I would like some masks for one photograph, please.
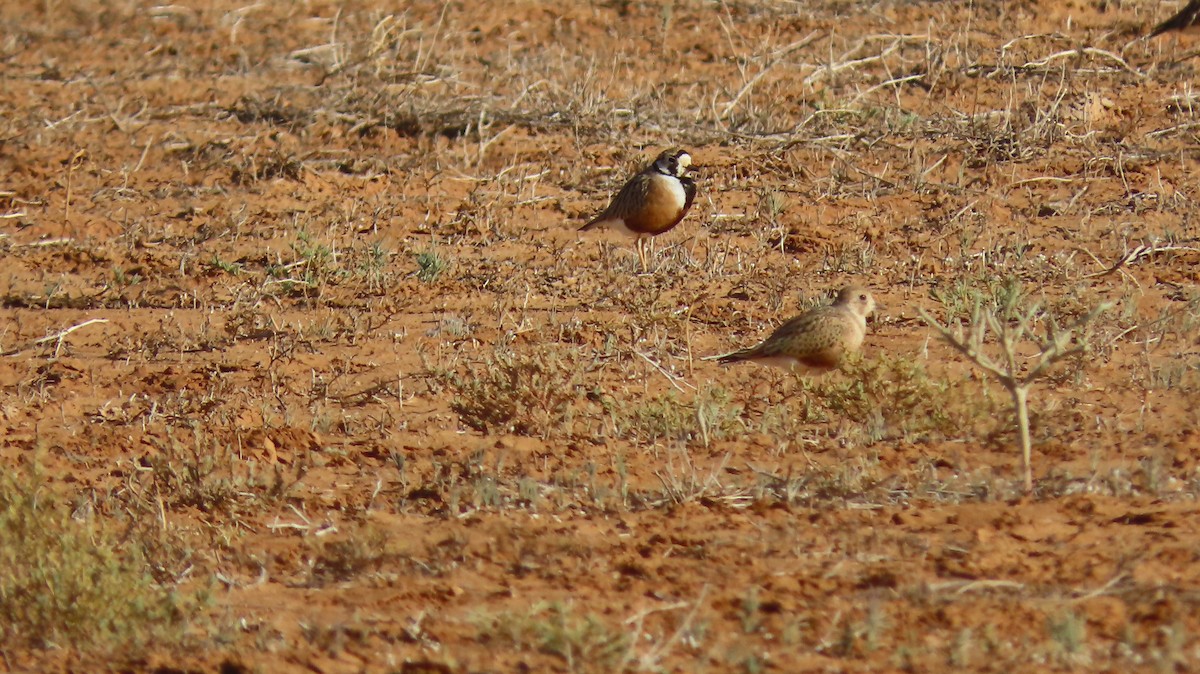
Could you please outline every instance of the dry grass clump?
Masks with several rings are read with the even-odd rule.
[[[0,578],[0,635],[6,647],[67,648],[84,652],[106,652],[144,646],[154,642],[176,642],[182,639],[185,624],[184,601],[173,590],[155,583],[139,546],[125,543],[101,521],[79,520],[48,490],[38,469],[0,475]]]
[[[548,346],[526,351],[517,351],[501,348],[482,362],[471,366],[464,373],[447,373],[443,376],[455,394],[450,407],[459,414],[462,423],[478,431],[547,437],[570,430],[576,406],[588,393],[586,375],[593,369],[587,365],[584,354],[579,349]]]
[[[280,499],[302,479],[308,461],[298,461],[295,472],[288,474],[278,468],[241,458],[233,445],[219,440],[194,427],[190,442],[171,433],[159,445],[159,452],[145,459],[147,470],[139,488],[170,510],[193,508],[205,513],[216,513],[235,519]]]
[[[319,540],[314,543],[315,549],[309,568],[308,586],[321,587],[329,584],[349,581],[363,575],[378,571],[390,562],[394,563],[398,556],[386,529],[365,525],[352,529],[347,536],[334,540]]]

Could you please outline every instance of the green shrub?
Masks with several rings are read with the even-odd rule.
[[[954,434],[970,416],[948,381],[932,378],[921,363],[910,358],[881,355],[873,359],[853,358],[843,365],[843,376],[826,376],[808,384],[810,413],[827,411],[849,421],[859,423],[869,428],[872,439],[879,440],[897,437],[912,439],[932,434]],[[981,406],[973,412],[987,414],[987,401],[978,400],[974,403]]]
[[[138,546],[121,543],[102,523],[74,520],[65,506],[45,486],[36,470],[0,475],[0,639],[9,647],[61,647],[93,652],[143,645],[158,639],[181,636],[183,619],[175,593],[154,583]]]
[[[569,605],[541,602],[526,611],[481,614],[474,617],[478,641],[523,651],[535,651],[559,657],[566,663],[568,672],[609,672],[622,670],[617,665],[630,646],[628,634],[611,626],[594,614],[577,615]]]
[[[688,444],[698,443],[707,446],[712,442],[734,437],[745,428],[741,421],[744,407],[733,403],[731,394],[726,389],[715,387],[703,387],[689,400],[683,398],[674,391],[668,391],[637,402],[629,402],[611,406],[614,421],[621,436],[637,442],[652,443],[666,441],[676,441]]]

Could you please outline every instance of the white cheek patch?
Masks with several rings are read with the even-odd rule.
[[[685,152],[680,155],[677,159],[678,170],[676,175],[682,176],[687,168],[691,166],[692,162],[690,155]]]

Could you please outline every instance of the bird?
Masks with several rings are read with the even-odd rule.
[[[755,346],[722,355],[708,357],[704,360],[715,360],[724,365],[744,361],[750,361],[791,370],[826,371],[838,367],[848,355],[855,352],[861,347],[866,331],[866,318],[875,308],[875,299],[868,289],[857,285],[842,287],[832,305],[817,307],[780,325],[768,338]]]
[[[1191,0],[1183,9],[1165,21],[1157,25],[1147,37],[1147,39],[1155,37],[1163,33],[1171,31],[1181,31],[1196,26],[1200,16],[1200,0]]]
[[[635,237],[639,260],[643,271],[648,271],[646,245],[650,238],[674,228],[685,216],[693,204],[696,194],[696,182],[686,174],[693,160],[687,151],[678,148],[662,151],[653,162],[633,177],[623,186],[604,211],[582,226],[579,231],[608,227]]]

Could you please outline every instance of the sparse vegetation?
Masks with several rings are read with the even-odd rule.
[[[712,443],[736,437],[742,429],[742,406],[735,403],[731,392],[719,387],[706,387],[686,397],[674,390],[629,403],[613,400],[608,401],[609,413],[617,435],[641,444],[668,443],[699,444],[708,448]]]
[[[377,571],[396,557],[389,544],[389,537],[386,531],[377,527],[358,527],[344,537],[336,540],[320,541],[311,564],[311,577],[308,584],[315,587],[326,584],[350,581],[362,574]]]
[[[142,649],[160,642],[170,644],[182,641],[190,603],[170,588],[155,582],[139,547],[123,541],[112,523],[92,517],[75,518],[48,484],[41,468],[0,473],[0,594],[0,634],[7,650],[31,647],[43,649],[64,648],[86,653],[115,653],[131,649]]]
[[[1013,284],[1008,284],[1009,292],[992,304],[985,304],[981,298],[975,298],[966,330],[956,321],[950,322],[953,327],[947,327],[923,312],[921,317],[952,346],[977,366],[989,374],[1008,391],[1012,399],[1023,463],[1025,491],[1033,491],[1030,424],[1028,394],[1034,384],[1047,376],[1051,367],[1063,361],[1074,358],[1078,366],[1083,366],[1078,357],[1088,354],[1089,346],[1087,331],[1094,320],[1110,306],[1101,304],[1066,327],[1060,327],[1054,317],[1046,313],[1040,303],[1030,300]],[[1024,341],[1032,341],[1037,348],[1032,366],[1025,367],[1020,351]],[[990,355],[984,349],[989,331],[995,336],[997,356]],[[1036,339],[1035,330],[1041,325],[1048,334],[1044,342]]]
[[[129,3],[0,3],[4,89],[0,108],[0,438],[0,667],[17,671],[273,671],[298,667],[398,672],[551,671],[655,672],[1193,670],[1199,666],[1200,600],[1191,589],[1200,465],[1194,451],[1200,426],[1200,163],[1194,37],[1137,39],[1170,8],[1146,2],[1075,3],[1053,12],[1018,3],[694,2],[504,3]],[[871,286],[880,302],[859,360],[819,377],[703,361],[729,344],[747,344],[848,281]],[[691,151],[699,193],[685,221],[656,239],[651,273],[641,274],[633,242],[615,232],[576,233],[633,171],[669,145]],[[1038,467],[1034,493],[1013,466],[1022,425]],[[994,370],[975,365],[918,318],[923,311]],[[1013,423],[1016,390],[1027,385],[1025,424]]]
[[[485,432],[493,431],[545,437],[569,433],[576,409],[573,405],[587,393],[585,357],[581,351],[573,349],[542,348],[528,351],[498,350],[493,356],[463,373],[448,373],[443,375],[455,395],[451,407],[468,427]]]
[[[835,418],[858,426],[869,443],[897,438],[913,441],[931,437],[940,438],[951,437],[968,429],[975,419],[991,414],[987,400],[979,399],[966,403],[956,395],[957,387],[945,380],[932,377],[920,362],[907,357],[882,354],[873,358],[854,357],[843,366],[841,376],[832,376],[810,381],[805,391],[806,403],[805,414],[818,418]]]
[[[560,658],[569,672],[610,672],[629,647],[628,634],[608,626],[603,620],[592,614],[579,615],[572,607],[559,603],[538,603],[526,611],[476,615],[473,620],[477,630],[477,638],[486,643],[493,643],[498,646],[546,653]]]

